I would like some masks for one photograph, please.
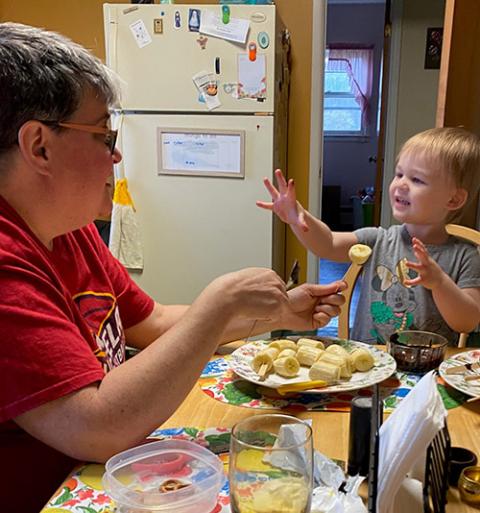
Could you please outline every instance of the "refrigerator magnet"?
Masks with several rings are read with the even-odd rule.
[[[199,36],[196,40],[202,50],[205,50],[207,45],[208,37],[201,35],[199,35]]]
[[[189,11],[188,21],[189,31],[194,32],[198,32],[199,30],[200,25],[201,13],[200,9],[196,9],[190,8]]]
[[[175,11],[174,18],[174,28],[176,29],[180,29],[181,27],[181,15],[179,11]]]
[[[263,31],[259,33],[257,37],[257,41],[260,47],[260,48],[264,49],[268,48],[269,44],[270,43],[268,34],[265,32]]]
[[[142,48],[152,43],[152,39],[144,23],[141,19],[129,25],[132,34],[139,48]]]
[[[255,61],[257,56],[257,47],[256,43],[252,42],[251,41],[248,45],[249,59],[251,61]]]

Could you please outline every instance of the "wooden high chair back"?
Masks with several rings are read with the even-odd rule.
[[[448,234],[468,241],[480,247],[480,232],[474,229],[467,227],[459,225],[453,224],[446,225],[446,230]],[[468,337],[468,333],[461,333],[459,338],[458,347],[462,348],[466,346],[467,339]]]
[[[341,309],[338,319],[338,337],[342,339],[349,339],[349,324],[351,301],[355,285],[363,267],[362,265],[352,263],[343,278],[343,280],[347,283],[348,287],[342,294],[345,296],[345,302]]]

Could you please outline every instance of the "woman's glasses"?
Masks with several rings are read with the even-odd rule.
[[[113,155],[115,149],[118,132],[118,130],[112,130],[108,128],[95,125],[80,124],[76,123],[63,122],[45,121],[40,121],[47,125],[57,126],[65,128],[98,134],[104,134],[104,141],[105,145],[109,148],[111,154]]]

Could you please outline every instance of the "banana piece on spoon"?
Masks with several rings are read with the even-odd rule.
[[[362,265],[367,261],[371,254],[372,250],[369,246],[362,244],[356,244],[352,246],[349,250],[348,255],[350,259],[353,264]]]

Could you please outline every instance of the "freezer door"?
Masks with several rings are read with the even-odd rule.
[[[141,287],[161,303],[190,303],[210,281],[221,274],[252,266],[272,267],[274,246],[273,241],[272,214],[255,206],[255,200],[269,198],[262,182],[263,176],[272,176],[273,158],[273,116],[215,116],[127,115],[122,123],[120,147],[123,153],[123,164],[140,225],[144,250],[144,272],[131,274]],[[193,126],[198,130],[240,130],[245,132],[245,178],[168,175],[158,174],[157,128],[188,129]]]
[[[192,79],[194,75],[203,71],[213,74],[217,82],[217,96],[221,105],[214,112],[273,112],[275,85],[274,77],[275,59],[275,5],[229,5],[231,17],[249,20],[250,26],[245,45],[210,36],[206,36],[190,30],[193,9],[197,9],[201,16],[206,10],[221,13],[222,5],[146,5],[104,4],[104,18],[107,58],[107,64],[119,74],[123,82],[122,108],[132,110],[172,111],[176,112],[191,111],[208,112],[206,104],[199,99],[199,93]],[[239,57],[248,55],[248,43],[255,43],[257,50],[258,61],[265,60],[266,97],[263,101],[237,98]]]

